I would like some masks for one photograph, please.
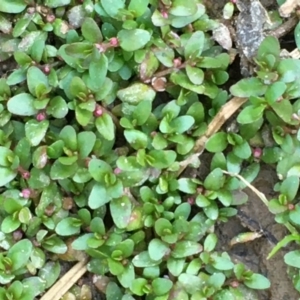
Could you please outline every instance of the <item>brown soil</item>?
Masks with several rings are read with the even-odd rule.
[[[235,262],[242,262],[252,271],[265,275],[271,282],[271,288],[266,291],[262,291],[258,293],[258,300],[296,300],[300,297],[299,293],[295,290],[291,281],[287,274],[287,267],[284,262],[283,257],[288,249],[283,249],[269,260],[266,258],[274,246],[274,242],[281,240],[287,233],[285,227],[275,222],[274,217],[269,211],[263,202],[249,189],[243,190],[248,194],[249,198],[248,202],[239,208],[242,212],[244,217],[242,223],[240,218],[236,217],[223,224],[217,228],[218,235],[220,243],[220,248],[226,250]],[[262,170],[253,184],[260,192],[264,193],[267,199],[272,199],[274,196],[273,187],[277,180],[275,171],[268,166],[262,166]],[[263,236],[251,242],[241,244],[237,244],[230,248],[229,241],[240,233],[253,231],[254,230],[266,232],[266,236]]]

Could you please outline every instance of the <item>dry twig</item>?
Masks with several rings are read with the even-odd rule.
[[[75,265],[58,281],[52,286],[40,300],[57,300],[61,299],[78,280],[84,275],[87,270],[86,266],[89,258],[85,258],[85,259],[79,262]]]

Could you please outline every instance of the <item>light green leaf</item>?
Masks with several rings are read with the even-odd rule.
[[[270,286],[271,285],[269,280],[264,276],[263,275],[254,273],[250,277],[250,279],[244,280],[244,284],[248,287],[253,289],[257,289],[259,290],[264,289],[268,289]]]
[[[15,115],[24,116],[31,116],[36,114],[37,110],[35,109],[33,104],[34,98],[31,94],[25,93],[21,93],[16,95],[9,99],[7,103],[7,108],[9,112]]]
[[[23,0],[1,0],[0,3],[0,12],[16,14],[21,12],[25,9],[27,5],[25,1]]]
[[[246,78],[241,80],[235,84],[231,86],[230,91],[233,96],[240,97],[260,96],[264,94],[268,86],[264,84],[261,80],[257,78],[252,77],[250,78]]]
[[[96,209],[104,205],[110,201],[111,199],[107,194],[105,186],[99,183],[96,183],[93,187],[89,196],[88,200],[88,204],[91,209]]]
[[[119,31],[117,36],[120,43],[120,47],[124,50],[130,52],[132,52],[142,48],[149,42],[151,37],[150,33],[146,30],[142,29],[134,29],[128,30],[124,29]]]
[[[89,18],[85,18],[83,23],[81,27],[82,34],[84,38],[90,42],[94,43],[98,43],[102,42],[103,38],[102,34],[99,28],[99,26],[95,21],[94,19],[87,17]]]
[[[115,126],[113,122],[112,117],[107,113],[103,113],[101,116],[96,119],[95,124],[98,131],[106,140],[112,141],[115,137]]]
[[[45,6],[47,6],[53,8],[54,8],[62,6],[66,6],[70,4],[71,2],[71,0],[45,0]]]
[[[156,93],[152,88],[145,84],[141,83],[134,83],[126,88],[122,89],[117,92],[117,97],[123,102],[128,103],[134,105],[136,105],[142,101],[148,101],[152,102],[154,99],[156,95]]]
[[[46,120],[39,122],[33,119],[26,122],[25,127],[25,134],[27,138],[30,142],[32,146],[38,146],[43,139],[44,138],[49,126],[49,122],[50,121]]]
[[[169,9],[169,13],[175,16],[181,17],[185,17],[190,16],[196,13],[197,11],[197,6],[196,1],[177,0],[173,0],[171,8]]]
[[[17,171],[9,169],[10,168],[0,167],[0,187],[4,186],[13,180],[17,175]]]
[[[132,205],[130,200],[127,196],[123,196],[123,197],[117,199],[113,199],[110,203],[110,209],[111,215],[115,225],[119,228],[122,229],[126,228],[129,223],[132,211]]]

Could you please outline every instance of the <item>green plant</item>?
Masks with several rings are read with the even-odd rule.
[[[254,77],[240,80],[227,90],[230,55],[211,40],[211,32],[219,23],[209,18],[201,1],[135,0],[93,1],[48,0],[43,3],[1,0],[0,30],[6,34],[1,38],[0,59],[12,58],[18,65],[0,80],[0,247],[4,249],[0,257],[0,294],[3,299],[33,299],[54,284],[60,274],[60,262],[81,259],[73,253],[89,255],[88,272],[102,276],[107,299],[207,299],[217,300],[255,296],[254,290],[267,288],[271,285],[264,276],[248,270],[241,264],[234,264],[227,252],[217,251],[218,238],[213,229],[237,213],[236,205],[241,203],[235,193],[253,181],[259,172],[261,162],[275,165],[281,181],[275,188],[281,195],[267,203],[279,223],[286,225],[293,233],[274,248],[274,253],[288,241],[299,241],[299,208],[296,200],[299,184],[299,155],[290,155],[299,152],[299,99],[299,61],[280,58],[280,43],[273,37],[265,38],[255,59],[259,69]],[[207,132],[212,121],[231,96],[249,98],[237,117],[238,126],[236,131]],[[191,170],[201,167],[201,157],[197,150],[199,140],[206,135],[208,139],[203,150],[211,154],[212,160],[205,178],[193,177]],[[292,251],[285,256],[287,265],[300,266],[290,263],[299,257],[298,251]],[[292,268],[296,288],[299,274]],[[273,138],[266,141],[265,129]]]

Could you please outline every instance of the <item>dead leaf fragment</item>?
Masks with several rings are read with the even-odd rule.
[[[213,39],[223,47],[224,49],[229,50],[232,48],[232,41],[231,37],[230,32],[227,26],[222,23],[220,23],[218,28],[214,29],[213,32]]]
[[[289,17],[290,14],[299,6],[300,6],[300,0],[288,0],[279,8],[279,12],[282,17]]]

